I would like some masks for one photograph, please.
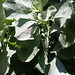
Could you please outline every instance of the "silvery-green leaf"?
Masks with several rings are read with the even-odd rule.
[[[21,49],[18,53],[18,55],[19,59],[26,62],[30,62],[36,55],[39,51],[40,50],[39,47],[40,42],[39,29],[37,27],[35,33],[34,31],[33,38],[35,39],[31,40],[19,41],[17,41],[17,43],[21,48]],[[26,37],[26,36],[25,35],[25,37]]]
[[[75,23],[74,22],[75,20],[71,19],[68,19],[66,22],[66,23],[65,27],[63,27],[61,28],[61,32],[59,36],[59,39],[58,39],[60,43],[62,46],[63,47],[65,48],[68,47],[74,43],[75,43],[75,33],[74,35],[75,29]],[[72,25],[71,26],[71,24],[72,24]]]
[[[28,18],[33,19],[33,14],[31,8],[32,4],[31,0],[21,0],[17,1],[19,0],[15,0],[11,1],[13,0],[8,0],[7,2],[3,3],[3,7],[5,8],[5,12],[6,12],[7,19],[17,19],[18,20],[20,18],[25,18],[30,19]]]
[[[10,66],[9,68],[10,60],[10,59],[15,52],[16,54],[16,51],[12,50],[11,51],[7,45],[6,52],[7,50],[7,54],[8,60],[7,58],[8,63],[6,71],[4,75],[6,75],[8,73]]]
[[[3,37],[3,30],[1,30],[0,33],[0,43]]]
[[[10,57],[16,52],[11,50],[12,51],[10,51],[7,45],[1,45],[0,54],[0,75],[6,75],[8,73],[10,61]]]
[[[66,70],[64,66],[58,58],[54,58],[50,63],[50,67],[48,75],[70,75]]]
[[[25,5],[26,7],[30,7],[31,9],[32,4],[31,0],[21,0],[17,1],[19,0],[15,0],[13,1],[19,4]],[[11,1],[12,0],[10,0],[10,1]]]
[[[36,27],[31,27],[26,29],[25,28],[25,32],[24,30],[20,35],[16,36],[18,37],[14,36],[19,40],[33,40],[34,38],[32,36],[35,31]]]
[[[52,6],[48,7],[48,9],[44,12],[43,16],[45,21],[48,21],[49,17],[53,16],[54,14],[57,10],[54,6]]]
[[[54,14],[57,10],[54,6],[50,6],[49,8],[48,6],[48,9],[42,13],[39,13],[38,15],[38,19],[42,19],[40,20],[44,19],[42,20],[47,21],[50,19],[48,18],[54,15]]]
[[[35,21],[31,21],[30,19],[20,19],[17,21],[13,22],[13,24],[15,27],[15,33],[14,37],[15,37],[19,40],[23,40],[32,39],[34,38],[31,38],[34,31],[35,31],[36,27],[37,26],[31,27],[31,26],[35,24]],[[30,28],[29,29],[29,27],[30,27]]]
[[[60,27],[61,27],[65,24],[67,19],[71,18],[72,13],[74,9],[73,6],[72,2],[71,2],[68,0],[59,8],[59,9],[57,13],[55,14],[54,18],[59,18],[60,22]]]
[[[58,56],[60,56],[61,58],[68,59],[75,57],[75,52],[74,51],[75,51],[74,47],[75,47],[75,22],[74,22],[75,20],[72,19],[68,19],[66,23],[66,26],[61,29],[61,32],[58,39],[60,43],[59,44],[56,44],[56,47],[57,49],[56,49],[58,53]],[[58,46],[60,46],[59,48]],[[57,48],[58,47],[58,48]]]
[[[66,18],[70,18],[73,10],[72,5],[68,0],[59,8],[59,9],[55,16],[55,18],[63,18],[61,17]]]

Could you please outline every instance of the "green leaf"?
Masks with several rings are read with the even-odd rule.
[[[43,19],[44,21],[48,21],[49,19],[49,17],[53,16],[56,11],[57,11],[55,7],[53,6],[49,6],[47,10],[42,13],[39,13],[38,17],[39,19]]]
[[[18,56],[20,60],[27,62],[31,61],[36,55],[39,51],[40,38],[39,33],[39,29],[37,27],[37,29],[33,35],[33,38],[35,39],[31,40],[21,41],[17,41],[17,43],[21,48],[19,52],[18,51]]]
[[[8,58],[7,55],[6,46],[3,46],[3,49],[0,50],[0,67],[1,65],[0,70],[0,75],[4,75],[7,69],[8,61],[7,62]]]
[[[2,0],[2,2],[5,2],[7,0]]]
[[[67,19],[66,26],[62,28],[61,29],[62,34],[61,32],[59,37],[58,41],[59,39],[59,44],[57,44],[55,49],[57,50],[58,54],[58,56],[65,59],[69,59],[74,57],[75,56],[74,49],[75,37],[75,33],[74,35],[75,31],[75,23],[74,22],[75,20],[71,19],[69,19],[68,21]],[[59,47],[58,48],[58,46],[59,46]]]
[[[75,28],[73,15],[71,15],[75,13],[72,13],[74,9],[73,4],[73,3],[67,0],[64,4],[63,2],[63,4],[58,11],[55,16],[56,20],[55,18],[55,23],[60,25],[60,29],[61,27],[60,31],[58,30],[57,30],[60,34],[58,40],[58,41],[54,49],[55,50],[56,50],[58,54],[57,55],[62,58],[67,59],[73,58],[75,55],[74,53],[71,55],[72,51],[74,51],[74,48],[72,45],[75,43],[75,38],[74,40],[75,36],[75,33],[74,35],[75,31],[74,28]],[[72,46],[73,48],[71,49]],[[71,56],[69,56],[70,54]],[[70,47],[70,50],[69,48]]]
[[[4,18],[3,11],[2,0],[0,0],[0,32],[3,28]]]
[[[20,46],[15,43],[17,42],[11,42],[13,43],[9,42],[8,43],[9,49],[12,50],[16,50],[20,49]]]
[[[63,34],[60,34],[60,36],[59,36],[59,42],[56,44],[56,46],[55,46],[54,50],[56,50],[57,51],[57,54],[59,57],[63,59],[71,59],[71,58],[75,57],[75,49],[74,48],[75,48],[75,41],[74,38],[75,38],[75,36],[72,35],[69,33],[69,34],[67,34],[67,36]],[[70,30],[69,31],[67,30],[69,32],[70,31],[71,32]],[[73,32],[73,33],[75,33]],[[71,27],[70,27],[71,28]],[[69,34],[70,34],[70,35]],[[71,35],[71,36],[70,35]]]
[[[59,32],[60,28],[58,23],[54,22],[51,27],[50,32],[51,30],[50,34],[54,33],[55,32]]]
[[[36,68],[42,73],[44,73],[45,67],[45,61],[44,52],[45,51],[41,50],[39,52],[38,58],[39,56],[38,62],[37,60]]]
[[[74,57],[75,57],[75,44],[70,45],[69,47],[65,48],[61,48],[61,49],[57,51],[57,54],[60,58],[65,59],[70,59]]]
[[[3,7],[5,8],[5,12],[7,17],[7,19],[16,19],[23,18],[30,19],[28,18],[33,19],[33,18],[32,14],[34,14],[30,12],[32,12],[31,8],[32,4],[31,0],[23,0],[19,1],[15,0],[14,1],[8,0],[7,2],[3,3]]]
[[[75,43],[75,38],[74,40],[75,36],[75,33],[74,35],[75,31],[75,23],[74,22],[75,20],[71,19],[69,19],[68,21],[67,19],[66,26],[65,27],[61,29],[61,33],[62,32],[59,37],[60,44],[61,43],[65,42],[63,43],[65,44],[61,44],[64,45],[64,48],[67,43],[68,45],[68,46],[74,43]],[[71,24],[72,24],[72,25],[71,26]],[[63,37],[62,38],[62,36],[63,36]],[[63,39],[63,42],[62,41]]]
[[[15,27],[15,34],[14,38],[15,36],[18,40],[22,40],[33,39],[32,36],[32,35],[36,29],[36,26],[35,21],[31,21],[30,19],[20,19],[17,21],[13,22],[13,24]],[[34,25],[33,27],[31,26]]]
[[[50,67],[48,75],[70,75],[66,70],[65,68],[59,59],[55,57],[50,63]]]
[[[0,50],[0,67],[1,65],[0,70],[0,75],[6,75],[9,69],[10,59],[10,57],[16,52],[11,50],[11,52],[6,44],[5,45],[3,44]]]
[[[48,0],[33,0],[32,3],[34,7],[35,8],[39,11],[41,11],[43,7],[47,4]]]
[[[10,62],[10,58],[13,57],[11,56],[17,52],[12,49],[11,51],[7,45],[7,48],[6,48],[8,60],[7,59],[8,63],[5,75],[9,72],[10,66],[9,67]],[[13,71],[13,73],[14,73],[14,72]]]
[[[41,6],[43,7],[47,4],[48,0],[38,0]]]
[[[62,17],[66,18],[70,18],[73,10],[73,9],[72,5],[73,7],[72,3],[69,2],[71,1],[67,1],[64,3],[63,4],[59,9],[55,16],[55,18],[64,18]]]
[[[2,41],[3,37],[3,31],[4,30],[0,31],[0,43]]]
[[[14,19],[7,19],[5,21],[7,26],[8,25],[12,25],[12,22],[17,21]]]
[[[58,11],[55,15],[54,18],[57,18],[55,19],[59,18],[60,23],[60,27],[64,26],[64,24],[65,24],[67,19],[71,18],[72,13],[74,9],[73,6],[72,2],[71,2],[67,0],[67,1],[63,3],[61,7],[60,7]]]
[[[31,44],[28,45],[28,44],[27,45],[24,43],[25,44],[25,47],[24,48],[21,48],[21,50],[18,52],[18,56],[20,60],[24,62],[30,62],[36,55],[38,52],[39,50],[37,46],[34,46],[33,44],[32,45]],[[34,43],[34,41],[29,41],[30,44],[32,42]],[[28,46],[32,46],[28,48]],[[26,42],[27,43],[27,42]],[[27,46],[27,47],[26,46]],[[31,49],[32,48],[32,49]]]
[[[71,18],[75,20],[75,11],[73,11]]]
[[[48,3],[49,4],[54,5],[52,6],[58,7],[61,3],[59,3],[65,0],[49,0]],[[56,6],[57,4],[58,6]]]
[[[4,29],[0,31],[0,43],[4,38],[4,36],[7,30],[7,28],[4,28]]]

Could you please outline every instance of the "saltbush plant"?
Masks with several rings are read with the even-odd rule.
[[[75,1],[73,0],[5,0],[0,0],[0,75],[75,75]]]

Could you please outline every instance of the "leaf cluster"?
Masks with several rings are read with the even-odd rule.
[[[68,75],[72,74],[74,75],[74,72],[68,67],[69,61],[72,62],[73,69],[75,69],[75,47],[75,1],[73,0],[10,0],[4,1],[6,0],[1,0],[0,3],[1,10],[0,11],[0,64],[1,66],[0,71],[0,75]],[[68,61],[67,62],[67,63],[64,62]]]

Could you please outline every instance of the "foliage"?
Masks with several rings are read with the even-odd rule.
[[[6,0],[0,0],[0,39],[0,75],[71,75],[69,74],[75,75],[75,73],[73,72],[71,72],[71,68],[68,67],[68,64],[65,64],[65,60],[67,63],[68,61],[72,62],[74,67],[75,67],[75,28],[75,1],[71,0],[60,0],[62,1],[56,0],[10,0],[4,1]]]

